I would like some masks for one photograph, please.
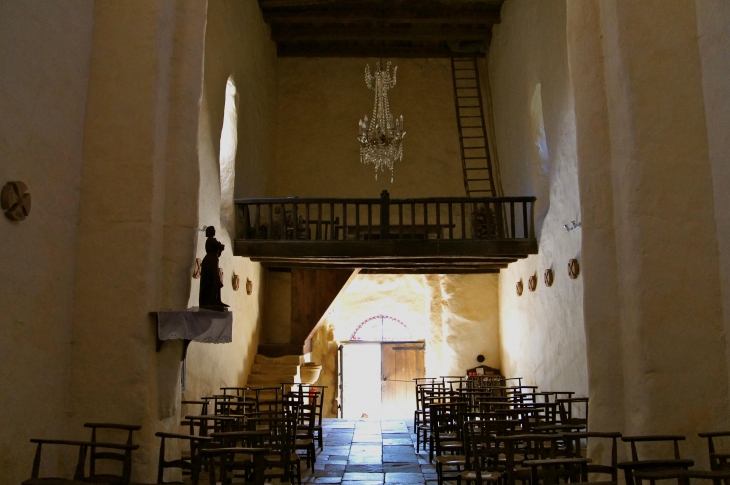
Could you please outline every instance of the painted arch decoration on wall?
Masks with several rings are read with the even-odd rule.
[[[384,315],[377,315],[367,319],[358,325],[352,334],[350,340],[355,341],[409,341],[414,340],[412,333],[406,324],[396,318]]]

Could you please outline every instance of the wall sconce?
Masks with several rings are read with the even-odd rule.
[[[568,273],[570,278],[572,279],[576,279],[580,273],[580,267],[577,259],[571,259],[568,264]]]
[[[567,224],[564,224],[563,226],[566,230],[566,231],[570,232],[580,228],[581,227],[581,223],[577,223],[576,221],[571,221],[571,225]]]
[[[201,259],[200,258],[196,258],[194,262],[194,264],[192,276],[194,279],[198,279],[201,277],[202,263]]]
[[[253,288],[253,284],[251,280],[247,278],[246,283],[246,291],[247,295],[251,295],[252,293]]]
[[[544,275],[544,280],[545,284],[547,287],[551,287],[553,283],[554,279],[554,273],[552,269],[553,268],[549,268],[545,270]]]
[[[531,292],[535,292],[537,285],[537,278],[536,274],[533,274],[528,280],[528,287]]]
[[[240,278],[234,271],[232,274],[232,282],[231,280],[233,290],[237,292],[240,286]]]
[[[22,221],[29,215],[31,208],[31,197],[27,185],[19,181],[5,183],[0,194],[0,205],[7,218],[12,221]]]
[[[521,278],[517,283],[516,286],[516,292],[518,296],[521,296],[523,292],[523,283]]]

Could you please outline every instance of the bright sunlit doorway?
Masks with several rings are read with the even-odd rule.
[[[425,343],[414,339],[410,330],[406,324],[395,318],[383,315],[378,315],[367,319],[358,325],[348,342],[344,342],[340,347],[339,361],[340,367],[340,386],[342,390],[341,417],[351,419],[387,419],[412,417],[416,406],[414,378],[425,376]]]

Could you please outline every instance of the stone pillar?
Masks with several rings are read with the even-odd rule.
[[[158,440],[155,431],[178,429],[181,342],[166,343],[159,355],[155,350],[155,328],[149,312],[186,303],[188,286],[170,283],[170,277],[185,275],[184,268],[190,266],[197,223],[197,156],[177,157],[182,142],[196,139],[198,104],[202,79],[202,48],[205,25],[205,3],[133,0],[121,2],[96,2],[84,141],[80,216],[75,277],[70,400],[70,417],[74,430],[87,421],[117,422],[143,425],[135,440],[141,447],[135,454],[133,481],[150,483],[156,478]]]
[[[599,2],[569,1],[569,49],[571,57],[571,74],[576,100],[583,227],[585,312],[592,405],[591,423],[594,430],[608,426],[633,434],[677,433],[687,435],[689,441],[681,446],[685,454],[706,465],[706,450],[696,432],[723,427],[727,417],[728,381],[719,271],[718,242],[699,49],[695,3],[689,0],[663,1],[610,0]]]

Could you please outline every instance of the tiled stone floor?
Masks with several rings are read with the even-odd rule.
[[[302,469],[302,483],[338,484],[347,485],[413,484],[436,481],[436,472],[434,466],[428,463],[428,454],[422,450],[420,454],[415,453],[415,436],[412,426],[412,420],[362,420],[324,419],[323,426],[324,450],[317,450],[317,462],[312,469]]]

